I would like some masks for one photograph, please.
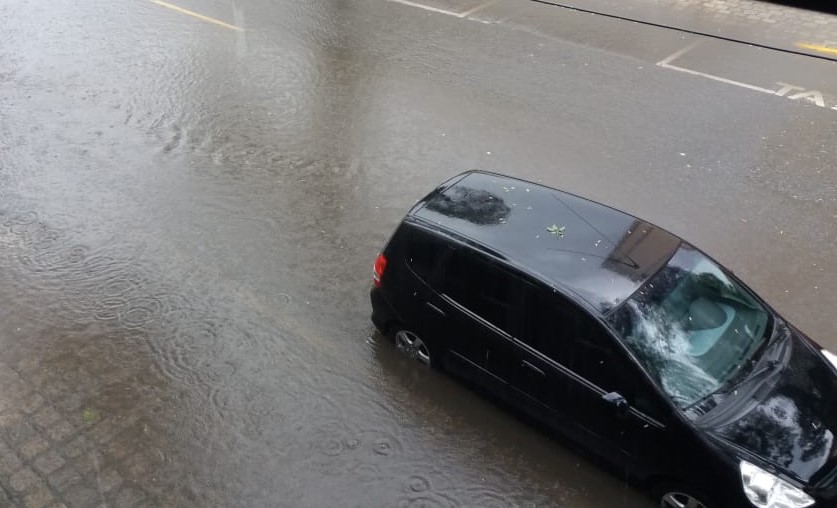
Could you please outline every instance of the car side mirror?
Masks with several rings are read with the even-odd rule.
[[[601,397],[605,402],[611,405],[619,416],[624,416],[628,411],[629,407],[629,403],[622,395],[617,392],[612,392],[605,394]]]

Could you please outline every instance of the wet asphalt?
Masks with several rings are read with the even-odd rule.
[[[440,181],[468,168],[494,170],[542,182],[614,205],[683,235],[731,268],[803,331],[835,350],[832,309],[837,298],[837,98],[836,63],[522,1],[503,1],[478,9],[480,2],[438,0],[427,9],[384,0],[243,1],[181,0],[176,6],[228,24],[222,25],[149,1],[115,2],[11,0],[0,3],[0,380],[16,389],[0,393],[0,452],[16,456],[0,463],[0,502],[24,506],[43,498],[71,506],[650,506],[640,493],[569,447],[451,379],[402,359],[372,328],[368,295],[374,257],[409,206]],[[779,82],[797,87],[783,94],[756,92],[752,87],[780,90]],[[656,64],[689,47],[667,67]]]

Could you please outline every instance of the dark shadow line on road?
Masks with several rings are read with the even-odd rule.
[[[548,0],[529,0],[534,2],[584,13],[592,14],[619,20],[632,22],[645,25],[721,40],[738,44],[742,44],[785,53],[834,62],[837,62],[837,57],[834,57],[768,45],[705,32],[678,27],[612,14],[586,9]]]

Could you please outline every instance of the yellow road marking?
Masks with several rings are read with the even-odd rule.
[[[244,29],[240,27],[226,23],[217,19],[194,12],[189,10],[166,2],[161,0],[151,0],[153,3],[199,19],[211,23],[236,31],[244,31]]]
[[[828,54],[837,55],[837,48],[833,47],[819,45],[801,42],[796,43],[796,45],[799,48]]]

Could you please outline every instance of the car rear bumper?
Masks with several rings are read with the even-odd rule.
[[[382,290],[377,287],[373,287],[370,291],[370,296],[372,308],[371,320],[381,334],[387,334],[391,326],[396,320],[396,316],[394,312],[384,296]]]

